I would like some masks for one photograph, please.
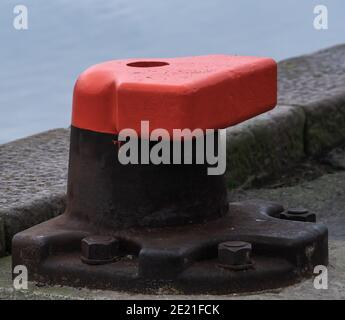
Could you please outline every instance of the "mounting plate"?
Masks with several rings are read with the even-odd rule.
[[[17,234],[13,240],[13,265],[27,265],[30,280],[46,283],[105,289],[128,290],[138,292],[154,292],[160,288],[172,288],[184,293],[226,293],[256,291],[280,287],[293,283],[311,274],[315,265],[328,265],[328,231],[324,224],[283,220],[277,218],[284,209],[280,204],[255,200],[229,204],[229,213],[225,216],[208,222],[188,225],[151,228],[133,228],[115,232],[109,229],[97,229],[88,223],[77,220],[67,214],[62,215]],[[112,263],[101,265],[87,265],[80,260],[80,243],[82,238],[93,234],[111,235],[119,239],[122,257]],[[253,268],[239,271],[223,268],[217,262],[217,244],[230,240],[237,240],[251,242],[253,249],[252,256],[254,261]]]

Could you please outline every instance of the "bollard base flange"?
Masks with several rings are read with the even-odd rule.
[[[154,228],[134,228],[115,232],[107,229],[96,230],[85,222],[78,221],[65,214],[17,234],[12,241],[13,267],[17,265],[25,265],[28,269],[30,280],[44,283],[103,289],[127,290],[137,292],[157,292],[157,289],[185,293],[211,293],[220,294],[224,293],[256,291],[286,286],[312,274],[315,265],[328,265],[328,232],[324,224],[284,220],[278,218],[283,210],[282,206],[274,203],[258,201],[249,201],[239,203],[230,203],[228,215],[208,222],[181,226]],[[83,238],[95,234],[111,235],[119,239],[121,257],[108,264],[90,265],[83,263],[80,258],[80,243]],[[222,268],[217,259],[217,245],[225,241],[246,241],[252,244],[252,256],[253,264],[250,269]]]

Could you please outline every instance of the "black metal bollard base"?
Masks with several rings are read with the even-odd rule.
[[[327,227],[317,223],[283,220],[279,218],[284,209],[279,204],[257,201],[228,204],[224,176],[208,176],[204,165],[120,165],[115,154],[118,150],[111,135],[72,128],[66,213],[58,217],[17,234],[14,238],[12,247],[13,265],[26,265],[29,272],[29,279],[41,282],[104,289],[119,289],[135,291],[154,291],[159,288],[174,288],[186,293],[223,293],[261,290],[284,286],[312,273],[314,266],[328,263]],[[247,266],[226,265],[218,260],[218,245],[226,241],[249,241],[251,253],[250,262]]]

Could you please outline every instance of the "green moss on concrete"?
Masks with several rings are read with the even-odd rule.
[[[336,96],[331,99],[326,99],[303,107],[307,115],[305,137],[306,135],[306,151],[308,155],[315,156],[319,155],[341,144],[345,141],[345,96]]]
[[[228,129],[227,144],[227,171],[226,175],[229,188],[236,187],[243,184],[247,184],[256,179],[275,173],[284,171],[291,166],[305,157],[304,148],[304,136],[305,116],[302,109],[292,107],[278,106],[277,108],[265,114]]]
[[[305,131],[306,153],[310,156],[317,156],[328,150],[337,146],[345,141],[345,94],[344,90],[345,76],[345,65],[339,62],[345,60],[345,45],[341,44],[312,54],[289,59],[278,63],[279,104],[290,106],[297,106],[303,109],[306,115],[306,126]]]
[[[235,187],[246,181],[246,180],[252,173],[252,165],[253,161],[251,151],[255,144],[255,139],[253,135],[250,131],[239,131],[239,133],[229,134],[227,138],[227,173],[226,173],[228,185],[230,188]]]

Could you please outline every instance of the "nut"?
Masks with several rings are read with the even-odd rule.
[[[307,210],[308,209],[302,208],[291,208],[279,214],[281,219],[296,221],[309,222],[316,222],[316,217],[315,213],[312,213]]]
[[[297,215],[295,214],[299,215],[306,214],[310,211],[308,209],[304,208],[289,208],[287,211],[288,214]]]
[[[91,264],[103,264],[112,262],[118,256],[119,250],[119,242],[116,238],[109,236],[104,236],[96,235],[94,236],[89,236],[82,239],[81,244],[81,250],[82,254],[81,258],[84,263]]]
[[[251,258],[252,245],[250,243],[239,241],[229,241],[218,244],[218,258],[219,262],[222,267],[227,267],[235,269],[246,269],[252,265]]]

